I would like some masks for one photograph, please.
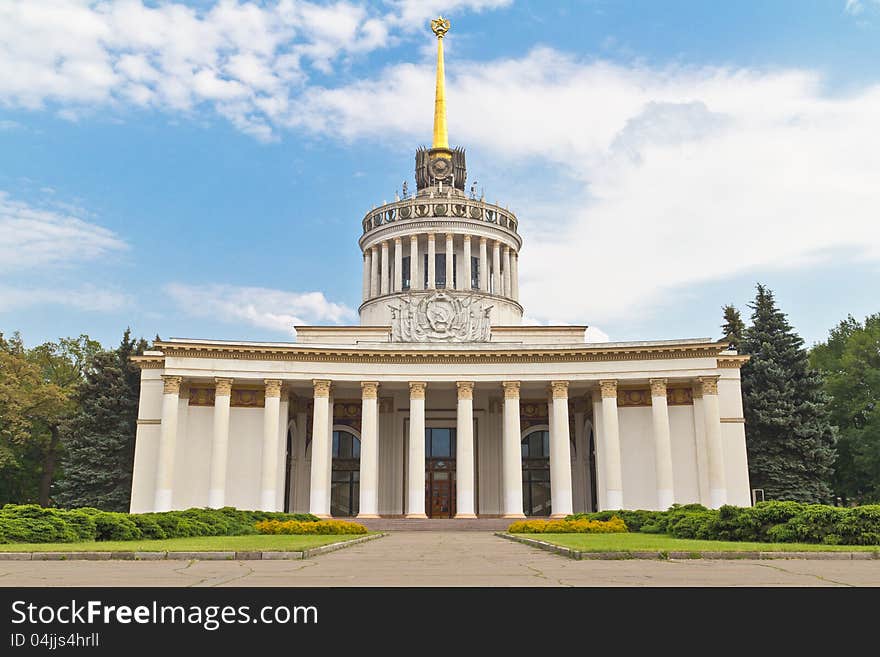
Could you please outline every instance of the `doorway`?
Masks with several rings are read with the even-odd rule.
[[[430,427],[425,429],[425,461],[426,465],[425,490],[425,513],[430,518],[454,518],[456,511],[456,489],[455,485],[456,463],[455,459],[456,447],[456,429],[445,427]]]

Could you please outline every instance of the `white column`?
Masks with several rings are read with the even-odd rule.
[[[520,381],[506,381],[502,383],[504,390],[504,407],[502,456],[503,466],[502,480],[503,494],[503,503],[502,512],[504,518],[523,518],[522,469],[520,415]]]
[[[368,249],[363,252],[363,271],[362,296],[364,301],[370,297],[370,286],[371,264],[371,251]]]
[[[425,398],[426,383],[421,382],[410,382],[410,406],[408,458],[408,489],[407,518],[426,518],[425,509]]]
[[[623,508],[622,478],[617,399],[617,380],[601,380],[600,384],[602,400],[602,409],[603,429],[602,433],[603,451],[605,455],[605,472],[606,502],[607,508],[613,510]]]
[[[378,518],[378,413],[377,402],[378,382],[361,382],[362,394],[362,418],[360,460],[360,481],[359,518]]]
[[[389,251],[388,240],[381,242],[381,272],[380,293],[384,295],[389,293],[390,272]]]
[[[446,236],[445,261],[446,285],[446,289],[449,290],[455,289],[454,282],[454,235],[451,233],[447,233]]]
[[[472,289],[471,282],[472,277],[471,254],[471,239],[470,235],[463,235],[463,259],[464,259],[462,271],[463,272],[459,287],[464,290],[470,291]]]
[[[225,492],[227,471],[229,425],[231,388],[234,379],[228,378],[215,378],[215,396],[213,418],[212,443],[208,501],[208,508],[222,508],[225,504]]]
[[[158,512],[172,510],[172,500],[177,428],[180,385],[183,377],[163,375],[163,396],[161,422],[156,475],[156,481],[153,511]]]
[[[410,239],[410,289],[414,290],[418,290],[422,289],[422,279],[420,275],[420,264],[418,254],[418,236],[412,235]]]
[[[508,297],[512,297],[511,282],[511,266],[510,247],[504,244],[503,251],[503,295]]]
[[[727,503],[727,492],[723,451],[718,394],[717,387],[718,377],[698,377],[702,387],[703,410],[705,419],[709,474],[710,508],[717,508]]]
[[[279,429],[280,413],[280,398],[282,381],[274,379],[264,380],[265,387],[261,482],[261,510],[268,511],[277,511],[276,488]]]
[[[552,419],[550,440],[551,518],[563,518],[573,513],[570,438],[568,403],[568,381],[552,381],[551,385],[552,395]]]
[[[498,295],[502,295],[501,286],[501,280],[500,271],[501,265],[500,246],[500,242],[494,240],[493,244],[492,259],[492,265],[493,269],[492,274],[492,292]]]
[[[328,441],[331,435],[328,430],[333,431],[330,422],[330,380],[313,380],[314,399],[311,453],[309,513],[326,519],[330,517],[330,482],[327,476],[328,468],[327,460],[331,453],[332,443],[328,446]]]
[[[456,441],[456,518],[475,518],[475,481],[474,458],[473,421],[473,382],[460,381],[456,383],[458,391]]]
[[[711,503],[709,488],[708,463],[708,453],[706,437],[706,426],[703,408],[702,385],[697,381],[692,384],[693,410],[693,417],[699,488],[699,502],[708,507]]]
[[[371,272],[370,295],[371,298],[378,296],[380,291],[379,262],[380,258],[378,245],[371,247]]]
[[[435,236],[433,233],[429,233],[427,237],[428,242],[427,259],[427,264],[428,280],[427,289],[435,289],[436,285],[435,272],[436,249],[435,242]]]
[[[487,238],[481,236],[479,244],[479,274],[480,278],[479,289],[484,292],[488,292],[489,288],[487,246]]]
[[[519,300],[518,273],[518,253],[514,250],[511,254],[511,272],[512,298],[517,301]]]
[[[402,248],[402,240],[399,236],[394,239],[394,282],[394,286],[393,290],[396,292],[402,291],[403,287],[403,272],[402,261],[403,257]]]
[[[674,504],[673,466],[667,396],[667,380],[662,378],[648,380],[651,388],[653,429],[655,452],[655,463],[658,509],[664,511]]]

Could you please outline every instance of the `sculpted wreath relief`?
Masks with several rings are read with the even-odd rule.
[[[492,306],[486,305],[483,299],[475,295],[460,297],[454,297],[444,292],[438,292],[426,297],[411,296],[402,298],[398,305],[390,306],[392,313],[392,339],[397,342],[422,342],[437,341],[460,342],[475,342],[488,341],[490,334],[489,314]]]

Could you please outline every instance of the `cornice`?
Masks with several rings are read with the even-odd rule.
[[[717,359],[717,366],[720,368],[740,368],[751,359],[749,355],[719,355]]]
[[[657,345],[605,347],[589,347],[566,349],[548,349],[537,346],[521,348],[491,348],[476,350],[466,348],[440,351],[427,346],[416,350],[395,349],[392,342],[387,349],[383,343],[381,349],[358,346],[325,346],[306,348],[296,344],[280,346],[240,344],[236,345],[220,345],[195,342],[156,343],[164,353],[164,358],[206,358],[306,362],[416,364],[494,364],[517,363],[594,362],[707,358],[716,358],[726,345],[713,342],[681,345]]]
[[[130,361],[136,364],[141,369],[159,369],[164,368],[164,363],[165,361],[164,356],[145,356],[141,355],[139,356],[131,356]]]

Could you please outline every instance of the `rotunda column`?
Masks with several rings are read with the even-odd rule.
[[[371,251],[368,249],[363,252],[363,271],[362,294],[363,300],[365,301],[369,298],[370,294],[371,257]]]
[[[463,259],[464,259],[462,271],[462,280],[459,281],[459,288],[465,290],[470,291],[472,288],[471,282],[472,278],[471,253],[471,236],[466,234],[463,237]]]
[[[501,266],[500,243],[499,241],[493,241],[493,249],[492,256],[493,260],[492,265],[493,269],[492,274],[492,285],[491,292],[498,295],[502,295],[500,270]]]
[[[518,273],[518,252],[514,250],[511,254],[511,270],[512,298],[517,301],[519,300]]]
[[[436,249],[435,240],[435,233],[428,233],[427,238],[428,242],[427,267],[428,278],[427,276],[427,289],[436,289],[435,274]]]
[[[446,289],[449,290],[455,289],[454,252],[454,237],[453,233],[447,233],[446,236],[445,262],[446,285]]]
[[[511,284],[511,262],[510,247],[504,244],[503,251],[503,285],[502,294],[508,297],[512,297]]]
[[[399,236],[394,239],[394,281],[393,292],[401,292],[403,288],[402,247],[402,240]]]
[[[422,289],[422,280],[420,276],[420,266],[418,254],[418,236],[413,234],[410,238],[410,290],[418,290]]]
[[[371,256],[371,263],[370,298],[378,296],[380,288],[379,285],[379,246],[374,246],[370,248]]]
[[[479,289],[484,292],[489,292],[488,279],[487,238],[480,236],[479,249]]]
[[[390,279],[389,264],[389,249],[388,240],[381,242],[381,274],[380,293],[384,295],[389,293],[389,283]]]

